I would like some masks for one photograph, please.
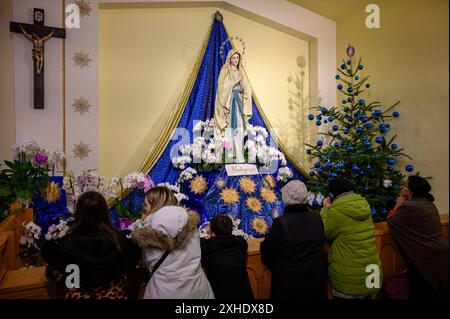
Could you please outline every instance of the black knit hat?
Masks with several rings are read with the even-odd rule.
[[[335,197],[343,193],[353,191],[354,187],[352,182],[344,178],[340,177],[336,177],[336,178],[329,180],[328,184],[330,193]]]
[[[421,197],[426,199],[430,201],[434,201],[434,198],[432,194],[430,194],[431,189],[431,185],[429,183],[425,178],[416,175],[412,175],[408,177],[407,185],[409,189],[413,194],[412,197]]]

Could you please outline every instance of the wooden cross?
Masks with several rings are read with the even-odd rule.
[[[10,21],[10,32],[21,33],[33,43],[34,80],[34,109],[44,109],[44,43],[52,37],[62,38],[66,38],[66,32],[64,28],[49,27],[44,25],[44,9],[34,8],[34,24],[30,24],[14,22]]]

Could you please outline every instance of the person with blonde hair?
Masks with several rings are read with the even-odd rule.
[[[150,272],[150,277],[144,295],[144,299],[213,299],[214,295],[208,280],[201,267],[201,259],[200,238],[197,228],[200,221],[198,214],[178,205],[178,201],[170,190],[165,187],[158,186],[150,189],[145,196],[145,212],[142,217],[144,226],[131,232],[131,236],[143,250],[144,261]]]

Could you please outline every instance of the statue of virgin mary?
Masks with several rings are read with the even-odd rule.
[[[250,84],[242,66],[242,57],[240,52],[232,48],[227,55],[226,61],[219,74],[215,104],[214,118],[215,122],[215,138],[219,137],[224,138],[227,130],[230,129],[232,136],[232,146],[236,157],[235,161],[239,163],[244,162],[243,151],[243,144],[244,132],[252,115],[252,92]]]

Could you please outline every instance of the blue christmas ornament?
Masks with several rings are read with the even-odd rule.
[[[381,210],[381,212],[384,216],[385,215],[389,212],[384,208]]]
[[[366,168],[368,170],[370,170],[372,168],[370,164],[368,164]]]
[[[309,120],[313,120],[314,119],[314,115],[313,114],[309,114],[308,117]]]
[[[317,174],[322,174],[323,173],[323,169],[322,168],[318,168],[317,172],[319,173]]]
[[[394,118],[398,118],[400,114],[400,113],[396,111],[392,113],[392,114]]]
[[[372,145],[373,144],[369,141],[365,141],[364,144],[366,147],[371,147]]]
[[[337,131],[339,129],[337,125],[334,125],[332,128],[333,131]]]
[[[381,144],[383,141],[384,140],[383,137],[379,136],[377,137],[376,137],[375,141],[377,142],[375,143]]]
[[[363,65],[359,64],[361,65],[358,65],[358,69],[361,70],[363,69]]]
[[[394,144],[391,145],[391,149],[394,150],[394,151],[398,149],[398,145],[394,143]]]
[[[360,173],[360,175],[364,175],[365,173],[365,172],[361,170]]]
[[[342,134],[338,133],[334,136],[337,137],[341,137],[341,135]]]
[[[394,168],[390,166],[387,168],[388,173],[389,172],[390,173],[394,172]]]
[[[315,168],[319,168],[320,167],[320,163],[319,162],[315,162],[314,165]]]
[[[335,76],[336,79],[340,79],[340,76],[338,75]]]
[[[319,119],[317,122],[316,120],[316,125],[319,126],[321,125],[321,121]]]
[[[408,172],[412,172],[414,170],[414,166],[410,164],[409,164],[405,166],[405,170]]]
[[[306,154],[310,155],[311,154],[311,150],[309,148],[307,151],[306,149]]]
[[[322,140],[318,140],[316,144],[319,146],[322,146],[323,145],[323,141]]]
[[[315,172],[314,171],[310,171],[309,174],[311,177],[315,176]]]
[[[316,201],[318,200],[313,200],[312,204],[313,206],[317,206],[320,204]]]
[[[361,127],[357,127],[356,131],[358,132],[356,133],[362,133],[362,131],[363,131]]]
[[[324,120],[325,125],[327,123],[329,122],[326,120]]]
[[[343,130],[343,132],[344,134],[348,134],[349,132],[349,130],[347,128]]]
[[[372,208],[371,211],[372,216],[373,215],[377,215],[377,212],[375,208]]]
[[[338,90],[342,90],[343,89],[343,85],[342,84],[338,84],[337,87]]]
[[[351,65],[351,60],[347,60],[346,64],[347,62],[347,65]]]
[[[326,168],[332,168],[333,166],[331,162],[327,162],[325,165]]]
[[[335,142],[334,145],[334,147],[338,147],[339,146],[339,142]]]
[[[387,164],[391,166],[392,165],[394,165],[395,161],[394,159],[390,158],[387,160]]]
[[[353,88],[352,87],[348,87],[347,90],[348,93],[352,93],[353,92]]]
[[[385,127],[388,129],[390,129],[391,125],[388,123],[384,125],[386,126]]]
[[[344,108],[344,112],[347,113],[349,112],[349,108],[345,107]]]
[[[355,76],[355,80],[358,81],[359,80],[359,76]]]
[[[343,64],[339,67],[342,67],[340,68],[344,70],[346,68],[345,64]]]
[[[358,102],[359,105],[364,105],[365,104],[365,100],[363,99],[359,99]]]
[[[321,115],[317,115],[316,118],[318,120],[322,120],[322,116]]]
[[[368,121],[367,117],[364,116],[361,121],[364,123],[368,122]]]
[[[360,170],[358,166],[356,165],[354,165],[353,164],[352,169],[354,172],[358,172]]]
[[[322,107],[321,110],[322,114],[324,114],[328,113],[328,109],[326,107]]]
[[[347,120],[350,122],[353,122],[353,117],[349,116]]]
[[[347,102],[348,101],[344,100],[343,99],[342,104],[346,104]]]
[[[347,151],[352,151],[353,149],[354,148],[350,145],[348,146],[347,147]]]
[[[372,127],[374,126],[370,123],[368,123],[363,126],[367,129],[373,128]]]
[[[332,122],[334,120],[332,116],[329,116],[328,119],[329,122]]]
[[[370,84],[368,82],[365,86],[366,88],[370,88]]]

